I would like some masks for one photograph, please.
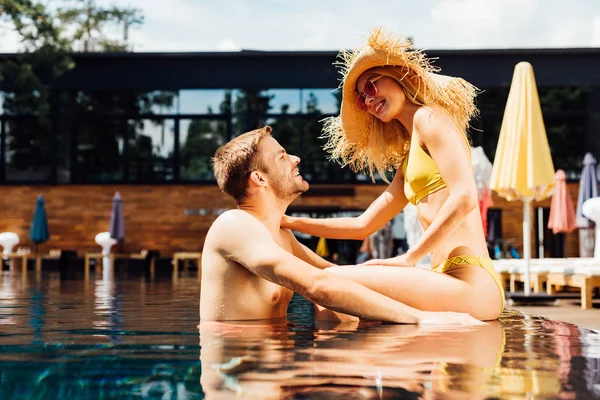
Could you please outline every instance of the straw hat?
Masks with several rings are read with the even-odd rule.
[[[431,65],[423,52],[416,50],[408,39],[388,33],[381,26],[371,31],[366,45],[358,49],[349,51],[341,51],[335,64],[340,67],[342,96],[340,116],[326,118],[322,137],[329,139],[324,149],[330,153],[330,158],[349,166],[355,171],[368,170],[372,176],[374,169],[380,172],[397,168],[407,152],[410,135],[398,121],[394,120],[387,123],[380,122],[374,116],[359,109],[357,103],[359,94],[356,88],[356,82],[362,73],[372,68],[386,66],[398,67],[397,71],[404,79],[410,79],[416,85],[425,105],[438,105],[446,109],[462,127],[468,128],[468,122],[477,112],[473,101],[478,89],[462,79],[436,74],[439,69]],[[374,131],[379,131],[378,135],[373,135]],[[379,123],[380,129],[375,128]]]

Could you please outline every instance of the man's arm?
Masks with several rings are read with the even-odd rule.
[[[220,216],[211,229],[217,235],[217,248],[223,257],[239,263],[256,275],[287,288],[302,295],[311,301],[332,310],[371,319],[401,323],[418,323],[424,313],[371,290],[356,282],[316,268],[286,251],[276,244],[267,230],[259,221],[244,211],[233,210]]]
[[[320,269],[324,269],[330,267],[336,266],[336,265],[324,259],[318,255],[310,249],[298,241],[291,231],[287,230],[286,229],[286,233],[289,237],[293,250],[293,254],[302,260],[311,265],[315,267]]]

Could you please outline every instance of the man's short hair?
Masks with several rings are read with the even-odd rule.
[[[236,137],[217,149],[213,158],[213,171],[220,189],[225,193],[233,197],[238,204],[246,198],[248,185],[248,179],[252,171],[259,170],[264,170],[262,159],[257,157],[258,149],[258,145],[261,139],[271,135],[272,128],[267,125],[262,128],[248,132]]]

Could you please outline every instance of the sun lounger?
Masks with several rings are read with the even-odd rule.
[[[552,272],[547,275],[547,293],[552,295],[555,291],[555,286],[567,286],[580,288],[581,294],[581,309],[588,309],[592,308],[592,294],[594,288],[600,287],[600,263],[597,259],[595,266],[589,265],[578,266],[571,270],[559,272]]]
[[[188,266],[186,261],[191,260],[196,261],[198,270],[197,275],[198,281],[200,282],[202,277],[201,264],[202,252],[175,252],[173,255],[173,281],[176,282],[179,276],[179,261],[183,261],[184,266],[184,270],[187,270]]]
[[[543,259],[530,259],[530,282],[534,292],[542,292],[544,283],[547,284],[548,274],[573,274],[576,268],[588,269],[596,267],[600,267],[600,260],[592,258],[547,258]],[[493,260],[494,267],[504,281],[508,278],[511,292],[515,292],[517,282],[524,282],[525,278],[525,260],[521,259],[507,259],[503,260]]]

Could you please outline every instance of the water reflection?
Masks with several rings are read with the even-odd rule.
[[[359,398],[390,398],[395,396],[413,394],[418,397],[435,398],[440,394],[472,398],[500,395],[500,383],[490,384],[500,371],[505,342],[504,328],[498,321],[483,327],[466,330],[438,330],[413,326],[389,325],[370,322],[365,323],[319,324],[314,332],[312,347],[298,345],[296,335],[285,321],[266,323],[200,323],[200,334],[202,375],[201,382],[207,398],[235,398],[242,395],[248,398],[262,398],[266,392],[270,398],[296,398],[300,396],[328,396],[339,397],[359,394]]]
[[[94,326],[107,331],[107,335],[110,339],[112,344],[120,344],[120,336],[118,333],[122,327],[123,320],[121,302],[122,295],[116,289],[113,266],[108,262],[103,264],[102,273],[102,279],[95,282],[96,286],[95,294],[96,298],[95,305],[95,313],[98,318],[94,322]]]
[[[98,273],[90,282],[79,280],[60,281],[58,274],[44,272],[41,280],[23,279],[19,270],[4,272],[0,286],[0,392],[3,398],[101,398],[228,399],[310,399],[465,398],[588,398],[600,396],[600,333],[572,325],[507,311],[498,322],[470,329],[440,329],[369,322],[335,324],[314,322],[311,304],[299,297],[294,297],[287,320],[228,323],[198,323],[198,283],[195,277],[153,282]]]

